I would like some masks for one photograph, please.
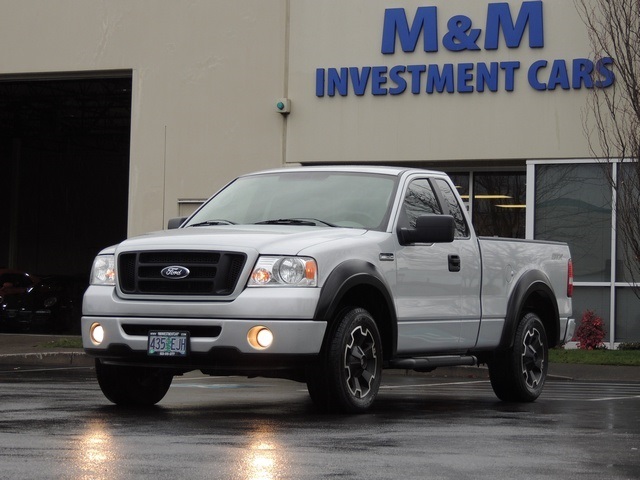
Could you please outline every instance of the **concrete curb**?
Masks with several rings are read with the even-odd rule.
[[[94,367],[94,359],[83,352],[77,352],[48,352],[36,353],[8,354],[0,355],[0,364],[19,366],[40,366],[79,367]]]

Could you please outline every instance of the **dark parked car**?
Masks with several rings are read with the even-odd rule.
[[[24,293],[27,289],[40,281],[40,278],[21,271],[6,269],[0,269],[0,296]]]
[[[68,276],[53,276],[41,277],[22,272],[0,270],[0,279],[2,283],[2,292],[0,296],[0,331],[26,331],[56,333],[79,333],[82,296],[87,286],[87,279]]]

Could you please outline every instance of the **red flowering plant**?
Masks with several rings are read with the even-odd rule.
[[[602,349],[607,348],[603,342],[605,336],[604,321],[591,310],[586,310],[575,333],[574,340],[578,340],[578,348],[587,350]]]

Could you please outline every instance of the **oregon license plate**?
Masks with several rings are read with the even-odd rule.
[[[189,334],[185,331],[150,331],[148,337],[148,355],[155,356],[172,356],[183,357],[187,355],[188,349],[188,340]]]

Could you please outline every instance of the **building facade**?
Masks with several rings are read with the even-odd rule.
[[[57,270],[52,247],[25,241],[26,213],[15,205],[29,205],[30,211],[59,201],[60,189],[67,193],[66,218],[76,218],[71,224],[57,222],[57,250],[70,249],[66,259],[82,251],[79,271],[99,248],[122,237],[164,228],[169,218],[185,215],[234,176],[259,169],[302,164],[397,164],[435,168],[449,172],[467,202],[478,234],[566,241],[571,245],[575,268],[574,316],[579,319],[585,310],[593,310],[606,321],[609,343],[640,341],[640,303],[631,290],[615,228],[614,197],[601,169],[624,168],[624,164],[606,166],[590,158],[588,96],[592,90],[610,88],[616,80],[614,58],[594,58],[584,24],[573,2],[550,1],[406,0],[223,0],[196,2],[165,0],[5,0],[0,2],[0,40],[6,47],[0,50],[0,106],[9,112],[2,121],[16,131],[2,137],[2,167],[10,173],[4,200],[14,207],[9,229],[0,244],[7,266]],[[45,199],[20,201],[33,183],[28,163],[61,166],[46,177],[56,179]],[[28,138],[42,135],[48,121],[58,126],[47,134],[66,141],[31,147]],[[16,117],[21,125],[37,122],[39,130],[16,129]],[[69,228],[77,232],[78,244],[69,249]],[[28,113],[14,103],[17,97],[31,106]],[[80,138],[94,138],[94,144],[78,147]],[[107,220],[86,224],[89,216]],[[44,114],[37,105],[53,105]],[[66,96],[59,93],[75,81]],[[54,211],[40,216],[55,219]],[[120,230],[110,227],[123,220]]]

